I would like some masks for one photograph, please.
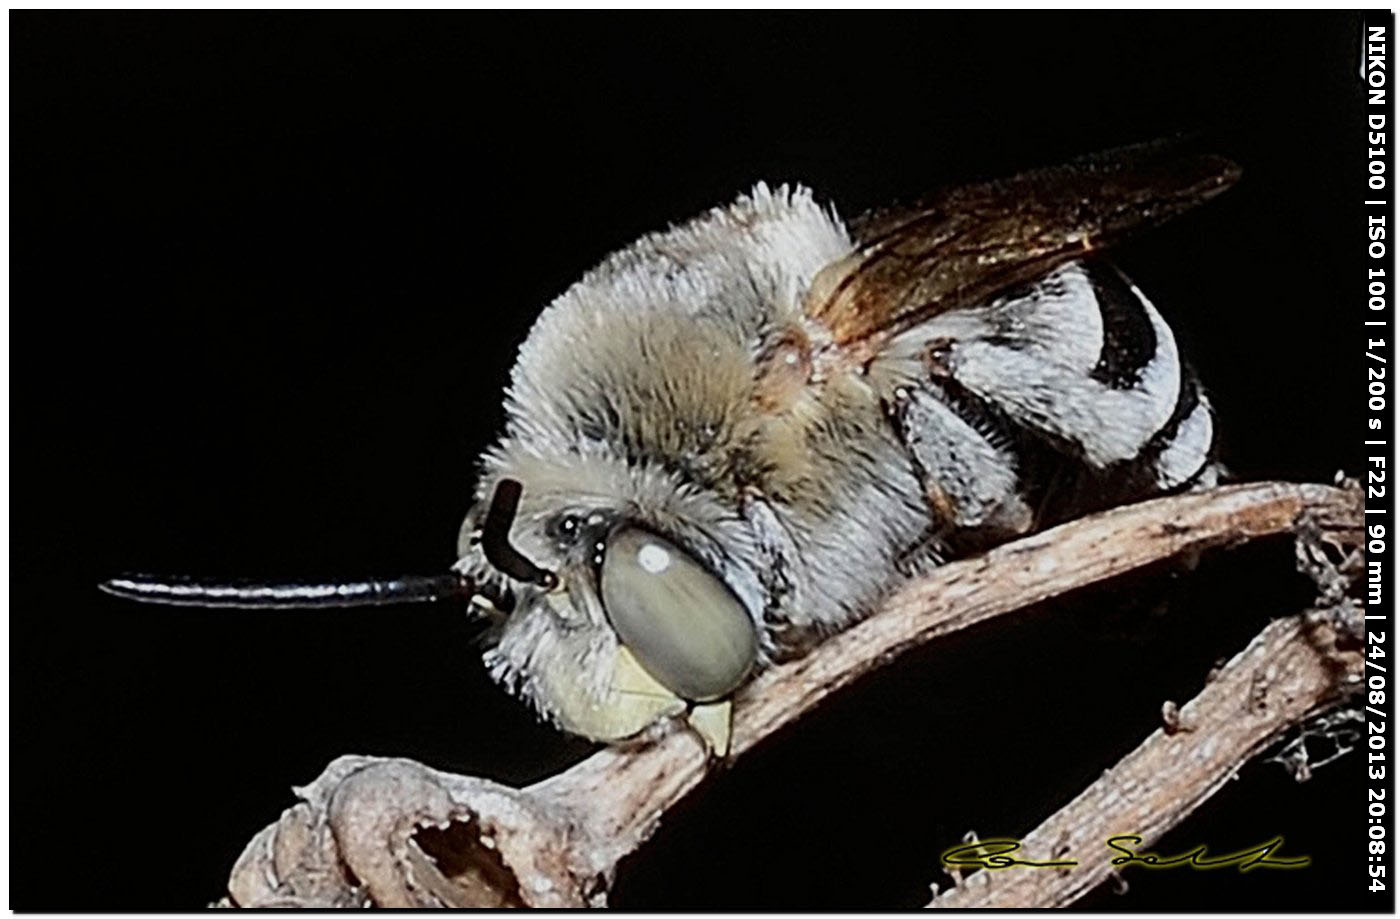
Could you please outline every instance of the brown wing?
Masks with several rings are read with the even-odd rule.
[[[884,340],[941,312],[983,301],[1002,290],[1046,274],[1060,264],[1115,244],[1133,232],[1154,226],[1223,192],[1240,176],[1238,166],[1224,158],[1207,155],[1182,155],[1161,142],[1112,150],[1062,166],[1032,171],[1012,178],[952,188],[937,193],[916,207],[872,215],[855,226],[860,245],[850,256],[824,269],[814,281],[804,311],[827,329],[837,350],[859,360],[870,356]]]

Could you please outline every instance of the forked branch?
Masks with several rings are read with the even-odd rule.
[[[667,810],[703,780],[708,765],[699,739],[682,729],[638,749],[609,748],[542,782],[518,790],[482,778],[448,775],[407,760],[343,756],[298,794],[303,800],[252,840],[234,868],[228,902],[242,906],[289,905],[467,906],[472,905],[578,906],[603,904],[618,862],[648,839]],[[1077,520],[940,568],[892,593],[880,612],[800,658],[762,673],[736,697],[733,756],[739,756],[834,693],[907,649],[977,623],[1179,554],[1281,533],[1305,531],[1335,542],[1360,529],[1360,495],[1355,489],[1265,482],[1158,499]],[[1355,664],[1313,625],[1292,618],[1270,626],[1239,659],[1239,669],[1216,681],[1181,714],[1204,728],[1166,739],[1177,746],[1146,755],[1197,756],[1200,779],[1170,801],[1143,798],[1146,815],[1134,826],[1161,831],[1193,808],[1266,740],[1342,690]],[[1218,706],[1245,705],[1254,686],[1238,683],[1238,674],[1255,671],[1265,666],[1267,713],[1217,740],[1224,760],[1190,752],[1215,735]],[[1089,803],[1060,823],[1047,823],[1034,838],[1056,848],[1068,826],[1070,845],[1101,834],[1093,819],[1108,816],[1104,805]],[[971,880],[938,903],[976,899],[978,886],[996,891],[999,905],[1065,902],[1083,892],[1072,884],[1022,902],[1020,888]],[[1134,776],[1133,756],[1117,767]]]

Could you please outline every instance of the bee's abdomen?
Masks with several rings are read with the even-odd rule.
[[[1194,373],[1187,368],[1183,370],[1181,395],[1172,418],[1146,445],[1136,464],[1137,468],[1151,470],[1156,489],[1170,490],[1193,484],[1205,474],[1214,456],[1216,435],[1213,411]]]
[[[1098,361],[1090,372],[1092,378],[1114,389],[1130,389],[1143,385],[1143,372],[1158,353],[1160,342],[1141,295],[1130,285],[1122,274],[1101,261],[1084,266],[1090,289],[1097,304],[1102,324],[1101,343]]]
[[[1216,432],[1210,406],[1191,368],[1181,357],[1169,326],[1146,297],[1109,263],[1094,262],[1067,265],[1039,282],[981,306],[938,317],[909,334],[902,352],[919,354],[924,362],[924,384],[900,387],[891,403],[891,417],[929,494],[935,529],[979,531],[983,536],[1008,536],[1113,504],[1191,486],[1210,470]]]
[[[1103,320],[1103,341],[1099,360],[1092,375],[1118,389],[1157,387],[1162,390],[1175,382],[1176,399],[1171,414],[1130,459],[1104,470],[1109,479],[1126,480],[1129,492],[1167,491],[1190,485],[1205,473],[1214,456],[1215,426],[1210,404],[1190,363],[1178,353],[1175,362],[1175,374],[1145,381],[1142,371],[1162,349],[1158,328],[1174,339],[1165,322],[1159,320],[1155,328],[1150,316],[1157,313],[1146,297],[1109,263],[1097,260],[1084,266]]]
[[[1210,404],[1190,363],[1178,353],[1175,374],[1177,397],[1170,417],[1148,439],[1134,457],[1111,471],[1133,483],[1128,490],[1144,493],[1171,490],[1192,484],[1205,472],[1214,455],[1215,427]],[[1142,371],[1161,347],[1148,312],[1153,309],[1142,293],[1130,284],[1122,273],[1104,261],[1095,261],[1084,266],[1103,320],[1103,335],[1099,361],[1090,375],[1117,390],[1149,386],[1165,387],[1170,381],[1165,378],[1150,382],[1144,381]]]

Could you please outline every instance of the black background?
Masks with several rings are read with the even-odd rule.
[[[1218,406],[1226,459],[1242,477],[1324,480],[1359,467],[1361,391],[1355,312],[1363,145],[1358,65],[1360,18],[1349,14],[1139,14],[522,16],[515,15],[11,14],[12,49],[12,879],[14,908],[193,908],[217,897],[240,848],[337,754],[413,756],[437,767],[522,783],[556,771],[591,748],[547,729],[485,678],[471,644],[475,629],[453,610],[411,608],[308,614],[175,611],[121,603],[94,591],[99,578],[130,569],[229,575],[347,575],[445,568],[472,488],[474,459],[502,424],[500,396],[515,350],[539,309],[612,248],[732,197],[758,179],[808,182],[847,215],[951,181],[1001,174],[1132,141],[1187,131],[1244,165],[1245,180],[1225,198],[1121,250],[1120,261],[1171,320]],[[1116,584],[922,648],[766,744],[690,798],[621,874],[612,899],[623,906],[890,907],[924,903],[940,852],[971,829],[984,836],[1024,834],[1154,728],[1162,700],[1190,698],[1211,666],[1308,596],[1283,542],[1210,557],[1195,575]],[[1304,872],[1132,874],[1125,896],[1100,889],[1083,904],[1121,909],[1366,907],[1359,756],[1297,786],[1278,766],[1252,765],[1157,848],[1240,847],[1284,833],[1287,853],[1314,857]]]

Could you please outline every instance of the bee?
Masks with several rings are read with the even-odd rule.
[[[627,742],[688,723],[718,757],[728,752],[731,698],[757,670],[805,650],[872,612],[893,585],[941,562],[1106,505],[1214,482],[1215,423],[1209,401],[1156,306],[1101,253],[1125,237],[1193,208],[1234,184],[1238,167],[1219,156],[1185,155],[1160,143],[1130,147],[1010,178],[946,189],[910,207],[888,209],[848,223],[804,187],[758,185],[732,203],[637,241],[603,260],[544,309],[520,348],[505,396],[506,430],[481,460],[475,505],[465,517],[454,567],[443,575],[327,584],[243,584],[129,575],[102,586],[137,600],[212,606],[317,607],[464,598],[494,622],[483,658],[493,678],[563,730],[602,742]]]

